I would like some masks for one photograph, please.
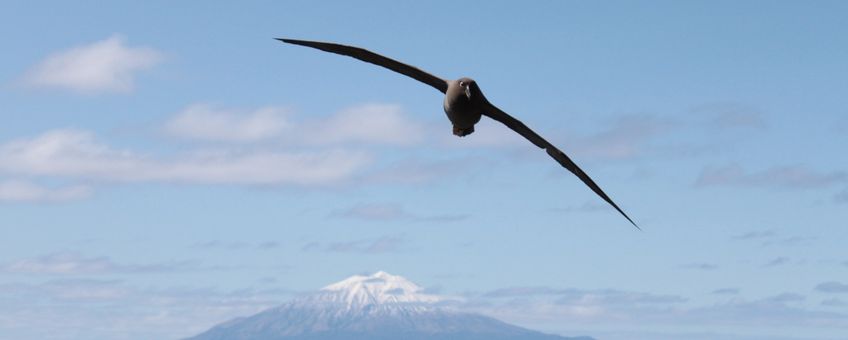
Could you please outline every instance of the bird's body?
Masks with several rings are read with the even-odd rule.
[[[453,134],[460,137],[465,136],[474,132],[474,125],[479,122],[483,114],[484,104],[485,99],[479,89],[475,91],[472,87],[476,87],[476,83],[471,78],[463,78],[448,82],[448,87],[445,95],[443,107],[446,114],[453,126]]]
[[[277,39],[283,42],[315,48],[328,52],[348,56],[392,70],[427,84],[445,94],[443,108],[453,126],[453,134],[461,137],[474,133],[474,125],[479,122],[483,115],[498,121],[524,137],[538,147],[543,149],[562,166],[570,171],[599,196],[607,202],[636,227],[639,228],[601,189],[597,184],[564,153],[518,120],[498,108],[489,102],[473,79],[465,78],[449,81],[433,75],[417,68],[361,48],[333,43],[287,39]]]

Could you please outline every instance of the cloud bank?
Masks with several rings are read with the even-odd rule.
[[[167,132],[176,136],[193,139],[225,141],[230,142],[243,142],[256,141],[278,136],[288,124],[285,119],[285,111],[281,109],[272,107],[262,108],[249,112],[242,112],[231,110],[224,110],[202,104],[196,104],[188,107],[171,119],[164,127]]]
[[[196,152],[171,159],[139,154],[132,151],[115,149],[97,140],[93,133],[81,130],[61,129],[47,132],[35,137],[16,140],[0,145],[0,172],[32,176],[51,176],[127,182],[154,181],[196,183],[239,184],[267,185],[272,184],[320,185],[345,179],[369,162],[370,156],[362,152],[352,152],[338,149],[317,151],[285,152],[266,150],[210,150]]]

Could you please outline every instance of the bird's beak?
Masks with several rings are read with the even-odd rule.
[[[470,99],[471,95],[471,92],[470,85],[469,85],[465,87],[465,92],[466,96]]]

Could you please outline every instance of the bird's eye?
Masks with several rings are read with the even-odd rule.
[[[463,81],[462,81],[459,83],[461,87],[463,87],[467,84]]]

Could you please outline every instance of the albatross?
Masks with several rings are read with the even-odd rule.
[[[336,54],[343,55],[383,67],[412,78],[428,85],[445,94],[443,105],[444,110],[453,126],[453,134],[460,137],[466,136],[474,132],[474,126],[484,115],[501,123],[519,134],[538,147],[544,149],[548,155],[575,175],[595,193],[614,208],[634,226],[641,231],[641,228],[578,166],[563,152],[521,122],[489,102],[473,79],[465,77],[454,80],[448,80],[438,77],[413,66],[397,61],[362,48],[334,43],[278,38],[275,39],[286,43],[309,47]]]

